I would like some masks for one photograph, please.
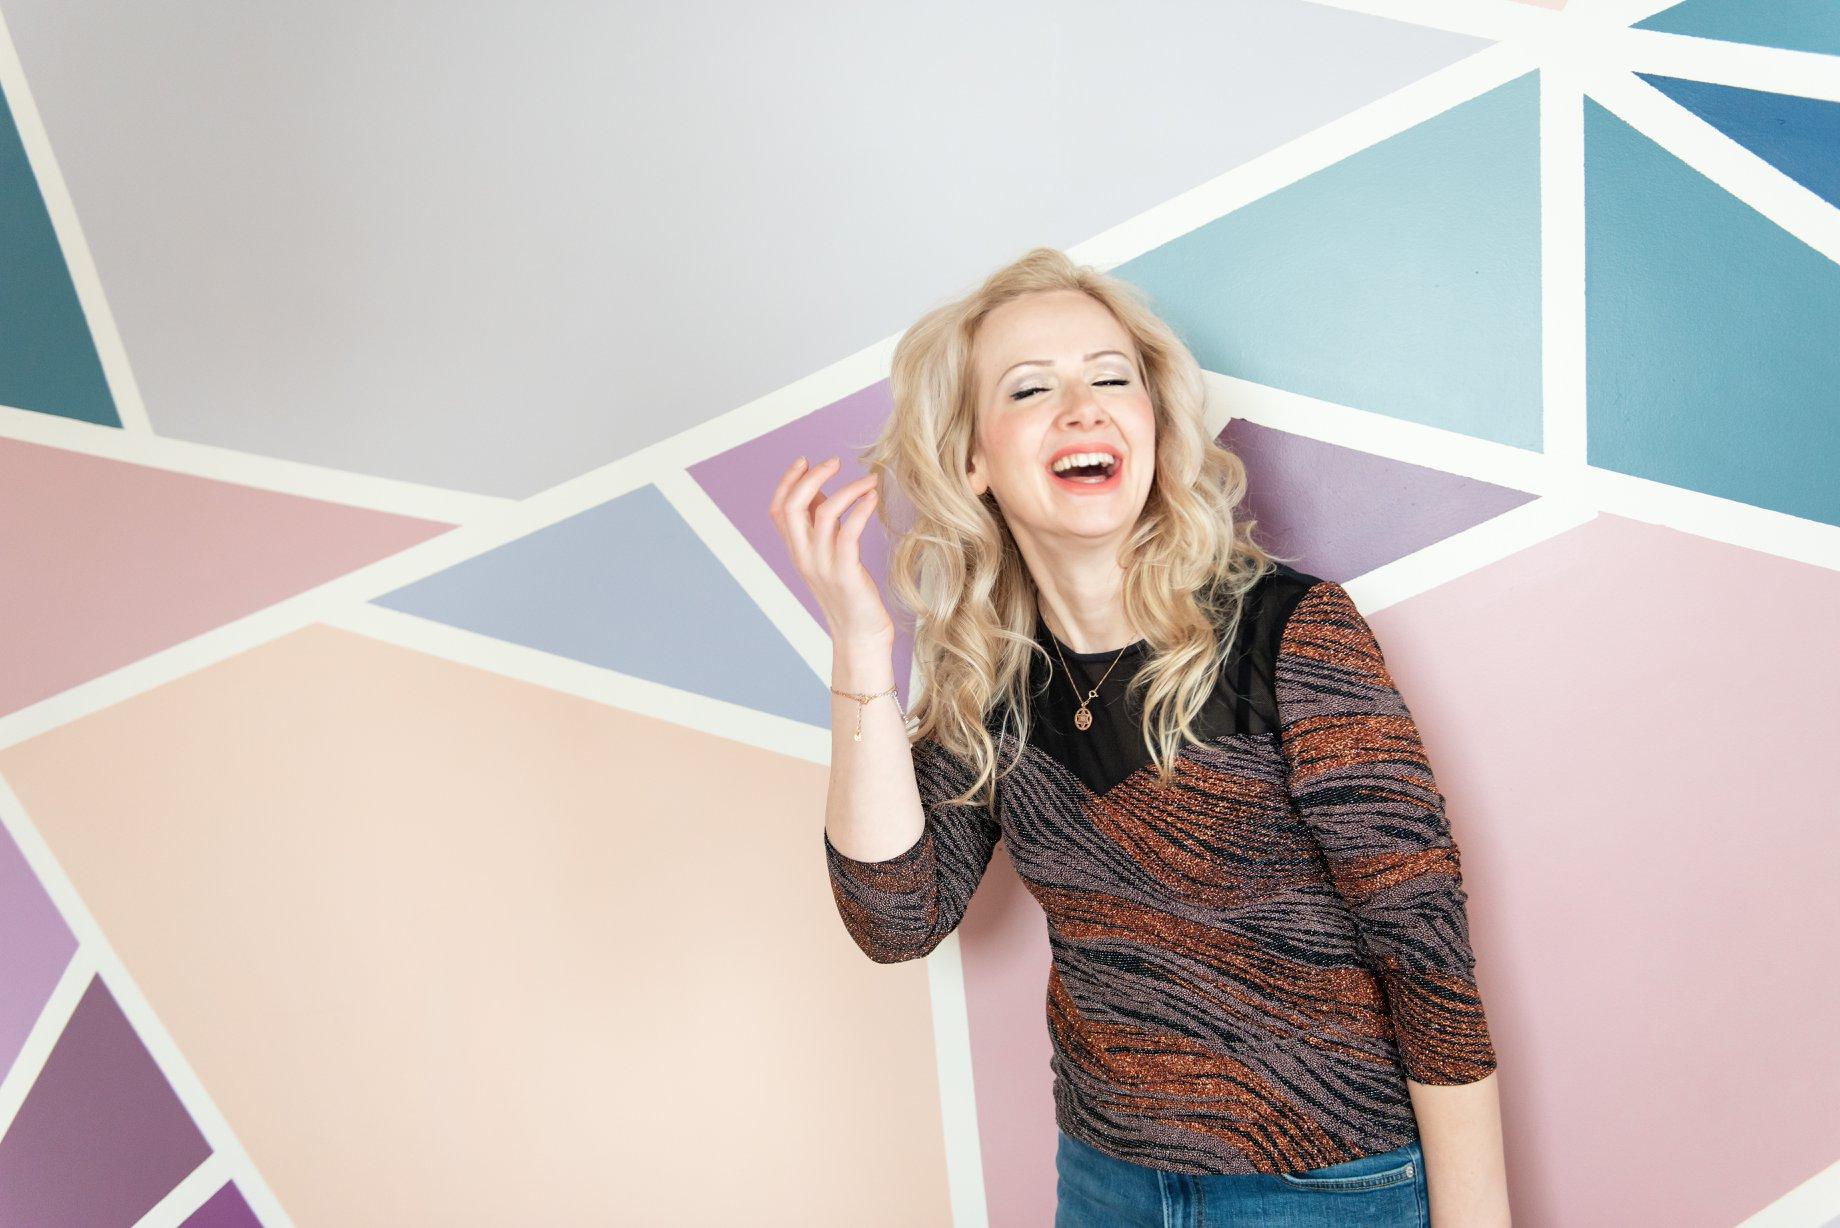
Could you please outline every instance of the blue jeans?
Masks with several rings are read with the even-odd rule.
[[[1114,1158],[1062,1132],[1056,1148],[1057,1204],[1054,1228],[1320,1228],[1428,1228],[1430,1222],[1422,1152],[1416,1139],[1395,1150],[1294,1174],[1191,1175],[1150,1168]]]

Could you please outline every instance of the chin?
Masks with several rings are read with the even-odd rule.
[[[1103,539],[1117,536],[1130,530],[1138,521],[1139,515],[1109,515],[1105,516],[1087,515],[1060,518],[1049,526],[1050,531],[1064,537],[1088,539]]]

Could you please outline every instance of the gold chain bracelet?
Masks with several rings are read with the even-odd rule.
[[[860,743],[862,736],[862,714],[870,700],[884,696],[896,696],[897,688],[892,686],[885,691],[869,694],[860,694],[839,690],[834,687],[828,688],[835,694],[841,695],[854,700],[859,703],[857,724],[853,739]],[[899,705],[897,699],[897,710]]]

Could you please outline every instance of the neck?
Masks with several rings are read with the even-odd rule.
[[[1062,550],[1046,551],[1018,539],[1018,545],[1035,581],[1042,616],[1050,631],[1071,650],[1084,654],[1120,650],[1143,637],[1125,618],[1122,601],[1123,572],[1111,547],[1076,551]]]

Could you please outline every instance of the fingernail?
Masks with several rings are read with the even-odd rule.
[[[801,454],[795,463],[795,468],[804,468],[807,464],[807,458]]]

